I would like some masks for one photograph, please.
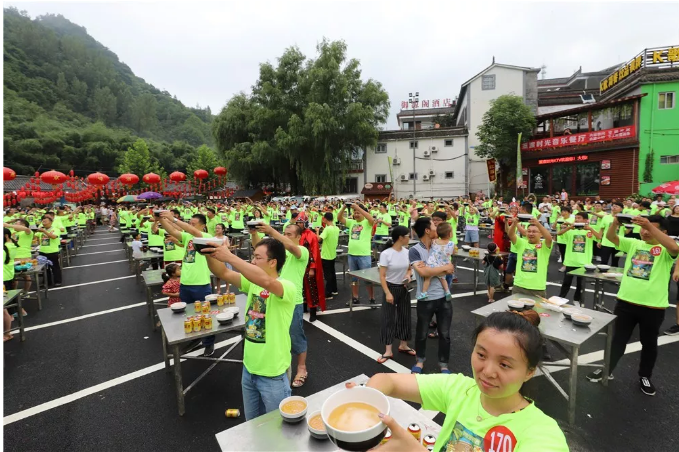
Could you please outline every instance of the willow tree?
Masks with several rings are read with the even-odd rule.
[[[352,158],[359,150],[376,144],[380,125],[385,123],[388,117],[389,99],[381,84],[371,79],[362,81],[359,60],[347,58],[347,47],[344,42],[323,40],[317,47],[316,59],[308,59],[295,47],[288,48],[279,59],[276,67],[269,62],[261,64],[259,78],[255,83],[250,94],[240,93],[232,98],[213,122],[213,132],[219,151],[223,153],[228,163],[230,174],[244,184],[259,186],[266,184],[290,183],[292,193],[336,193],[341,189]]]

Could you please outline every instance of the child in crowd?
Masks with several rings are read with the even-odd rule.
[[[179,294],[180,288],[181,265],[176,263],[171,263],[165,266],[165,273],[163,273],[162,277],[165,283],[162,287],[162,294],[168,296],[168,307],[175,303],[180,302]]]
[[[488,303],[492,303],[495,302],[494,295],[496,288],[501,284],[500,274],[500,270],[503,264],[503,260],[500,256],[496,255],[497,245],[492,242],[487,245],[487,253],[483,259],[484,269],[484,281],[487,286],[488,296]]]
[[[133,250],[132,256],[134,259],[138,259],[142,257],[143,257],[143,253],[142,249],[143,245],[141,241],[141,234],[137,234],[134,238],[134,239],[131,243],[132,250]]]
[[[455,245],[451,240],[453,231],[450,223],[444,222],[437,225],[437,232],[439,239],[434,240],[431,245],[431,250],[426,265],[431,268],[439,267],[451,263],[451,258],[454,253]],[[431,282],[431,276],[423,279],[422,292],[418,295],[417,299],[421,300],[427,297],[427,292]],[[450,289],[445,278],[439,277],[447,299],[451,299]]]
[[[115,209],[111,209],[110,211],[109,224],[108,230],[109,232],[113,232],[119,230],[116,228],[117,222],[117,215]]]

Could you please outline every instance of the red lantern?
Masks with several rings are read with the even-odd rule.
[[[142,181],[148,184],[155,184],[159,183],[161,179],[160,176],[154,173],[149,173],[145,175],[144,175]]]
[[[15,171],[9,168],[5,167],[3,167],[3,175],[4,181],[10,181],[15,179],[16,175]]]
[[[62,173],[57,171],[51,170],[52,171],[47,171],[40,176],[40,179],[45,183],[54,186],[62,184],[67,181],[67,176]]]
[[[121,184],[131,186],[137,184],[139,181],[139,177],[136,175],[127,173],[120,176],[119,175],[118,182],[119,180]]]
[[[227,173],[227,169],[223,167],[217,167],[213,169],[214,174],[215,174],[221,177],[221,176],[225,176]]]
[[[109,176],[106,175],[98,172],[96,173],[90,174],[87,178],[88,183],[95,186],[103,186],[107,184],[110,180]]]
[[[201,180],[206,179],[209,175],[207,171],[202,169],[200,169],[195,171],[194,172],[194,178],[197,179]]]

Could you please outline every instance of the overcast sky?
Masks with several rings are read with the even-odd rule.
[[[230,97],[240,91],[249,92],[258,75],[258,63],[276,60],[288,46],[297,45],[307,57],[314,57],[316,44],[324,37],[347,41],[349,56],[360,60],[364,79],[372,78],[381,82],[390,95],[391,107],[388,129],[397,128],[395,116],[409,92],[419,90],[421,99],[451,99],[458,95],[461,84],[489,65],[493,57],[500,63],[536,67],[547,65],[547,78],[569,76],[580,66],[586,71],[595,71],[630,59],[646,47],[679,45],[679,3],[621,2],[598,3],[548,2],[533,3],[505,2],[494,5],[489,2],[431,1],[276,1],[192,2],[96,2],[4,2],[27,11],[31,17],[47,13],[61,14],[71,21],[86,28],[89,34],[111,50],[139,76],[158,88],[169,91],[187,105],[209,105],[214,113],[218,113]]]

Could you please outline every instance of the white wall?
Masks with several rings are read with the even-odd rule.
[[[415,167],[418,177],[416,184],[416,198],[423,199],[431,197],[436,198],[449,198],[463,195],[465,191],[464,169],[465,137],[460,135],[455,137],[417,138],[418,144]],[[391,181],[388,162],[388,157],[398,157],[402,164],[393,166],[393,179],[395,197],[406,198],[413,194],[413,181],[401,182],[399,175],[413,173],[413,153],[409,146],[410,140],[384,140],[379,143],[386,143],[387,153],[376,153],[372,148],[367,151],[366,164],[365,170],[368,182],[375,183],[377,174],[387,174],[387,181]],[[423,152],[436,146],[437,150],[429,159],[424,159]],[[423,181],[423,174],[429,174],[430,169],[435,172],[435,176],[428,181]],[[454,175],[453,179],[445,179],[445,172],[453,171]],[[445,140],[453,139],[453,146],[444,146]],[[456,157],[460,157],[453,160],[448,160]]]

